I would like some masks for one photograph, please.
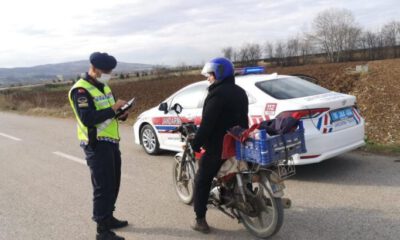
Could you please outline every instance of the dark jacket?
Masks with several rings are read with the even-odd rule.
[[[238,125],[244,128],[248,128],[248,98],[246,92],[240,87],[236,85],[234,77],[233,76],[218,82],[216,82],[209,87],[207,96],[204,103],[201,124],[196,134],[196,136],[193,142],[193,148],[195,151],[199,151],[200,147],[204,147],[209,154],[221,156],[222,152],[223,138],[229,128]]]

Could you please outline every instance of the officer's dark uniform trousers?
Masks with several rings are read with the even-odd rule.
[[[121,175],[121,155],[118,144],[105,141],[98,141],[95,147],[89,145],[83,146],[86,157],[87,163],[90,169],[92,185],[93,187],[93,220],[99,222],[111,216],[114,210],[119,191]]]

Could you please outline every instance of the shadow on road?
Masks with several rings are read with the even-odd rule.
[[[285,221],[284,225],[276,239],[387,239],[397,239],[400,234],[400,228],[398,224],[399,218],[399,212],[386,213],[378,210],[372,210],[353,208],[295,208],[285,212]],[[291,230],[296,229],[296,231]]]
[[[171,151],[163,150],[164,151],[160,152],[159,156],[163,156],[168,157],[168,156],[172,157],[176,155],[174,154],[178,153],[176,152]]]
[[[360,185],[383,186],[400,186],[400,179],[398,176],[400,169],[400,163],[389,157],[375,155],[359,152],[353,152],[351,153],[342,155],[322,162],[317,164],[305,165],[296,167],[296,175],[289,179],[303,181],[308,181],[349,185]]]
[[[120,232],[131,232],[137,234],[145,235],[149,235],[153,237],[156,235],[158,236],[187,239],[241,239],[245,238],[248,239],[252,239],[251,235],[244,230],[246,229],[234,231],[218,229],[212,227],[211,233],[207,234],[202,234],[194,231],[190,229],[189,224],[187,229],[183,229],[162,227],[156,227],[142,228],[133,226],[129,226]]]

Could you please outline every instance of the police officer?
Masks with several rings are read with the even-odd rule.
[[[210,84],[203,108],[201,124],[193,141],[193,149],[198,152],[202,146],[206,151],[199,163],[199,168],[195,178],[194,201],[194,209],[196,216],[195,223],[191,226],[194,230],[206,233],[210,231],[206,218],[207,204],[212,181],[223,163],[221,158],[223,143],[223,138],[229,128],[238,125],[244,128],[248,128],[248,98],[244,90],[235,84],[234,71],[233,65],[228,59],[222,58],[215,58],[205,64],[201,74],[206,76]]]
[[[118,236],[110,230],[127,226],[129,222],[116,219],[113,215],[120,185],[121,171],[121,154],[119,148],[119,141],[120,139],[117,120],[126,120],[128,113],[123,114],[117,119],[115,119],[116,111],[127,102],[119,99],[116,103],[110,88],[107,84],[111,77],[111,72],[116,66],[117,62],[115,58],[105,53],[96,52],[90,55],[90,67],[86,75],[74,84],[69,93],[69,100],[77,121],[77,126],[78,138],[86,156],[87,164],[90,169],[92,186],[93,186],[93,219],[97,224],[96,240],[120,240],[124,238]]]

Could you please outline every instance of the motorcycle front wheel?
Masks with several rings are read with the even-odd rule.
[[[283,223],[284,213],[282,202],[281,198],[275,198],[272,194],[269,189],[263,181],[259,183],[252,183],[252,190],[257,197],[251,204],[253,205],[254,209],[257,209],[256,214],[252,214],[252,216],[249,216],[241,211],[237,211],[244,225],[248,231],[259,238],[263,238],[265,239],[274,235],[279,231]]]
[[[173,164],[173,183],[175,187],[175,191],[177,195],[180,200],[181,201],[186,204],[191,204],[193,200],[194,190],[194,184],[195,170],[193,161],[189,160],[184,161],[182,162],[181,156],[175,156],[175,160]],[[177,179],[179,178],[179,171],[183,171],[181,173],[181,179]],[[181,168],[181,164],[183,164],[182,166]]]

